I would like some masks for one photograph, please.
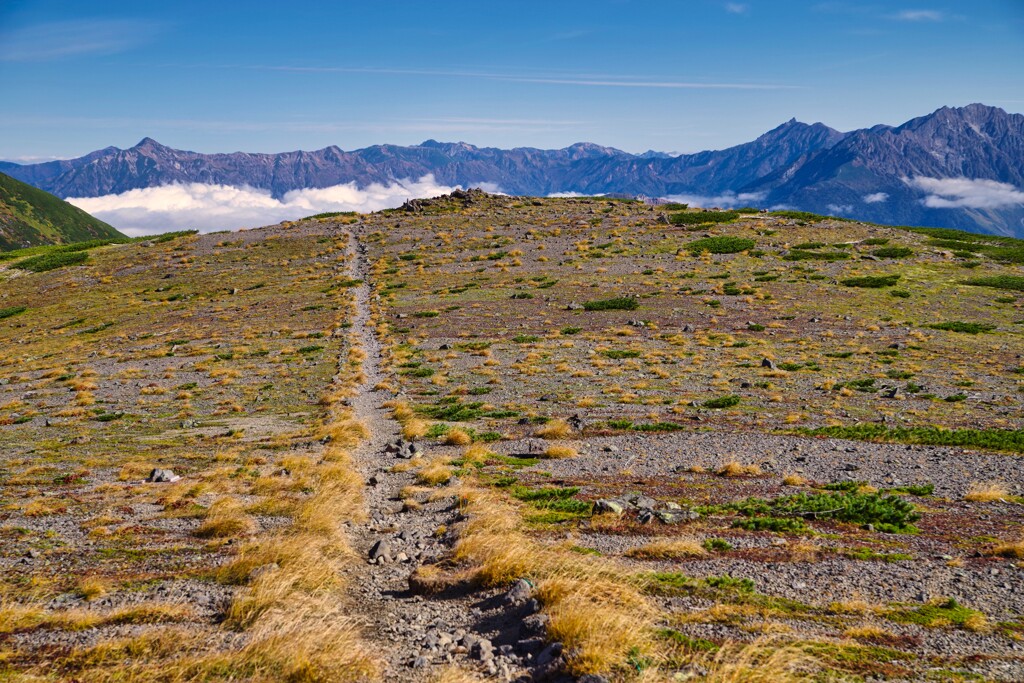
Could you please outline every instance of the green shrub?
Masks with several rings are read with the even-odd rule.
[[[920,518],[913,504],[895,496],[884,496],[874,493],[859,493],[854,490],[813,494],[801,493],[769,500],[750,498],[740,502],[718,506],[719,510],[731,511],[752,519],[742,521],[738,526],[745,528],[776,530],[787,530],[785,522],[799,522],[803,519],[826,519],[862,525],[873,525],[878,531],[895,532],[915,532],[912,524]],[[752,522],[757,519],[782,521]]]
[[[848,222],[851,220],[845,218],[832,216],[822,215],[804,211],[786,210],[772,211],[770,215],[798,220],[809,221],[814,222],[826,220]]]
[[[637,350],[629,350],[611,349],[601,352],[604,356],[610,359],[615,359],[636,358],[640,356],[641,352]]]
[[[37,273],[48,271],[63,267],[80,264],[84,262],[88,259],[88,254],[83,251],[76,251],[72,252],[52,252],[43,254],[20,261],[14,264],[13,267]]]
[[[584,309],[588,311],[611,310],[636,310],[639,306],[638,301],[632,297],[619,297],[610,299],[589,301],[584,303]]]
[[[720,552],[728,551],[733,549],[733,545],[724,539],[716,538],[707,538],[702,544],[703,548],[709,551],[722,551]]]
[[[963,282],[962,284],[994,288],[1017,291],[1024,291],[1024,276],[1000,275],[996,276],[974,278]]]
[[[823,247],[827,246],[827,244],[822,242],[805,242],[793,246],[792,249],[805,250],[812,250],[819,249]]]
[[[781,258],[786,261],[796,261],[813,260],[832,261],[849,259],[850,255],[845,252],[836,251],[828,252],[823,252],[799,250],[794,249]]]
[[[978,323],[958,321],[949,321],[947,322],[929,324],[927,327],[934,329],[964,333],[972,335],[991,331],[996,326],[985,323]]]
[[[871,288],[880,288],[892,286],[900,279],[901,275],[886,275],[884,276],[867,276],[851,278],[841,280],[841,284],[848,287]]]
[[[879,258],[887,258],[892,259],[909,257],[913,255],[913,250],[907,247],[895,246],[890,246],[873,251],[872,254]]]
[[[887,244],[890,240],[887,238],[870,238],[863,240],[863,244],[872,246],[883,245]]]
[[[887,614],[888,618],[894,621],[905,623],[912,623],[927,627],[946,626],[950,624],[962,627],[984,615],[980,612],[962,606],[954,599],[950,598],[946,601],[928,604],[913,609],[904,607],[894,609]]]
[[[736,253],[752,249],[755,245],[754,240],[732,236],[716,236],[701,239],[691,242],[686,247],[692,254],[697,255],[706,251],[713,254],[725,254]]]
[[[540,341],[541,337],[534,335],[518,335],[513,337],[512,341],[518,344],[534,343]]]
[[[739,213],[732,211],[698,211],[696,212],[676,213],[669,216],[670,222],[674,225],[696,225],[714,223],[725,223],[739,218]]]
[[[705,401],[702,405],[707,408],[716,409],[720,409],[733,407],[739,404],[741,400],[740,396],[728,395]]]
[[[16,306],[14,307],[9,307],[0,309],[0,319],[9,318],[22,313],[26,311],[28,307],[22,306]]]
[[[889,290],[889,295],[896,298],[910,298],[912,294],[908,291],[904,290]]]
[[[858,424],[860,425],[824,427],[815,429],[800,429],[799,433],[837,438],[886,441],[904,443],[972,448],[981,448],[1024,453],[1024,430],[972,429],[945,429],[934,427],[888,427],[877,424]]]

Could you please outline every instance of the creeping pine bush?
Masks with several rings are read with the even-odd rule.
[[[67,266],[76,265],[85,262],[88,258],[88,254],[84,251],[75,251],[73,252],[53,252],[43,254],[20,261],[14,264],[13,267],[24,270],[37,273],[44,272]]]
[[[843,285],[849,287],[872,288],[880,288],[892,286],[896,284],[900,278],[900,275],[873,276],[867,276],[850,278],[840,281]]]
[[[754,240],[731,236],[716,236],[701,239],[691,242],[687,245],[687,249],[693,254],[697,255],[706,251],[713,254],[725,254],[736,253],[752,249],[755,245]]]
[[[635,298],[631,297],[619,297],[610,299],[589,301],[584,303],[584,309],[588,311],[611,310],[634,310],[638,308],[639,304]]]
[[[699,212],[677,213],[670,215],[669,220],[673,225],[697,225],[713,223],[722,223],[734,220],[739,217],[739,213],[734,211],[697,211]]]
[[[749,498],[743,501],[722,506],[723,510],[735,512],[750,519],[739,522],[737,527],[786,531],[799,530],[803,525],[792,523],[809,519],[826,519],[862,525],[873,525],[876,530],[884,532],[914,532],[913,523],[920,519],[920,514],[916,512],[913,504],[896,496],[883,496],[876,493],[863,493],[848,491],[812,494],[802,493],[768,500]],[[753,521],[766,520],[762,523]]]

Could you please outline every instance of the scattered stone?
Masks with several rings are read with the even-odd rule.
[[[152,483],[172,483],[180,480],[182,477],[175,475],[170,469],[153,469],[146,481]]]
[[[380,539],[372,546],[369,552],[369,557],[371,561],[378,561],[383,557],[385,562],[390,559],[391,551],[391,546],[387,539]]]
[[[761,363],[761,367],[766,368],[773,370],[777,370],[777,366],[775,362],[768,358],[764,358]]]
[[[600,499],[595,502],[594,507],[595,512],[602,513],[612,513],[620,516],[625,510],[625,506],[619,501],[611,499]]]
[[[513,584],[513,585],[506,593],[503,598],[506,604],[516,606],[523,604],[529,601],[533,594],[534,586],[528,579],[522,578]]]

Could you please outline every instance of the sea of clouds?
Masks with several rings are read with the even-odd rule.
[[[433,197],[451,192],[459,187],[439,184],[432,175],[426,175],[416,180],[398,180],[388,185],[374,184],[361,188],[352,183],[323,188],[313,188],[290,191],[280,199],[274,198],[268,190],[199,183],[176,184],[132,190],[120,194],[95,197],[67,198],[69,202],[131,236],[148,235],[183,229],[195,229],[206,232],[264,226],[323,212],[344,211],[370,212],[399,206],[408,199]],[[499,188],[487,183],[477,185],[491,192],[498,192]]]
[[[928,208],[953,208],[998,209],[1024,205],[1024,192],[1011,184],[985,179],[916,177],[903,179],[908,185],[928,194],[921,202]]]

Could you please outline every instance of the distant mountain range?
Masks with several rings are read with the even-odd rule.
[[[124,236],[112,227],[53,195],[0,173],[0,251],[47,244],[63,244],[99,238],[118,238]]]
[[[28,165],[0,162],[0,171],[63,197],[94,197],[174,183],[201,183],[251,187],[269,191],[277,198],[292,190],[356,183],[360,187],[432,174],[439,184],[492,187],[508,193],[541,196],[554,193],[619,194],[691,198],[691,203],[706,205],[745,205],[792,208],[882,223],[955,227],[980,232],[1024,236],[1024,116],[980,104],[957,108],[946,107],[896,127],[881,125],[845,133],[819,123],[807,124],[792,120],[747,143],[724,150],[674,156],[650,152],[638,155],[583,142],[560,150],[479,148],[465,143],[443,143],[430,140],[416,146],[380,145],[347,152],[335,146],[312,152],[203,154],[172,149],[147,138],[128,150],[109,147],[76,159]]]

